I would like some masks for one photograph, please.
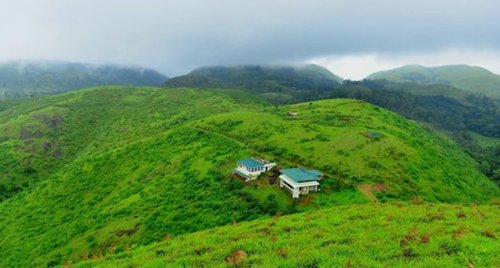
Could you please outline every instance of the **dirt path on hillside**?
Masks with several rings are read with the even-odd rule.
[[[374,194],[373,193],[373,189],[371,185],[369,184],[362,184],[357,187],[359,191],[363,193],[373,204],[378,203],[378,201]]]

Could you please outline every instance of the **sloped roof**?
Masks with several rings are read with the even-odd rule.
[[[289,169],[283,169],[282,168],[281,173],[285,175],[296,182],[300,182],[315,181],[319,180],[322,175],[321,171],[315,170],[307,170],[303,168],[291,168]]]
[[[248,158],[246,159],[238,160],[238,162],[250,168],[257,167],[265,165],[264,164],[252,158]]]

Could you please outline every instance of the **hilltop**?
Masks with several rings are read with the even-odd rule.
[[[57,93],[94,86],[115,85],[152,86],[157,86],[165,82],[168,78],[154,70],[137,67],[128,67],[113,65],[95,65],[79,63],[52,61],[8,61],[10,62],[0,63],[0,99],[23,97],[30,97]]]
[[[95,260],[78,263],[76,267],[129,267],[133,266],[168,267],[296,267],[471,267],[498,267],[500,263],[497,255],[499,230],[497,221],[498,207],[492,205],[467,207],[437,204],[412,205],[397,203],[377,206],[365,205],[343,206],[295,215],[235,224],[228,226],[180,236],[167,238],[162,242],[145,247],[139,247],[126,250],[120,249],[108,254],[105,258],[96,255]]]
[[[46,97],[11,102],[0,111],[0,151],[1,183],[10,193],[0,205],[0,266],[51,266],[137,245],[145,245],[166,238],[231,223],[269,217],[273,215],[328,208],[333,206],[416,199],[438,202],[484,202],[498,195],[498,188],[479,172],[477,163],[447,138],[428,130],[422,125],[386,110],[358,100],[344,99],[317,101],[277,107],[262,103],[242,91],[214,89],[210,90],[120,87],[99,87]],[[318,169],[326,173],[320,193],[311,194],[297,202],[293,202],[287,193],[265,178],[248,185],[230,176],[236,160],[250,156],[258,156],[278,162],[283,167],[303,166]],[[288,112],[296,112],[298,116],[289,116]]]
[[[254,66],[248,65],[229,67],[223,66],[205,67],[197,69],[185,75],[172,78],[164,84],[167,87],[186,87],[209,88],[231,88],[244,89],[266,101],[273,103],[291,103],[311,100],[327,97],[328,91],[341,85],[343,80],[339,77],[333,74],[325,68],[317,65],[307,64],[308,65],[290,66]]]
[[[377,72],[368,76],[367,79],[372,80],[383,79],[395,82],[411,82],[430,85],[431,84],[449,85],[473,94],[483,95],[496,98],[500,98],[500,76],[489,71],[481,67],[464,65],[451,65],[435,67],[427,67],[419,65],[407,65],[395,69]]]
[[[486,147],[482,146],[484,139],[491,139],[497,141],[500,137],[500,100],[478,95],[449,85],[435,84],[425,84],[413,82],[397,82],[385,80],[370,80],[356,81],[342,80],[324,68],[316,65],[306,65],[300,67],[286,66],[274,67],[264,66],[208,67],[197,69],[188,74],[170,79],[164,86],[168,88],[199,87],[208,89],[213,88],[236,88],[246,93],[248,98],[259,100],[274,105],[278,105],[333,98],[349,98],[358,99],[390,110],[412,119],[425,123],[446,134],[477,160],[481,165],[481,171],[495,182],[500,183],[500,166],[497,160],[498,146],[494,145]]]
[[[236,88],[247,93],[255,98],[273,105],[288,104],[332,98],[352,98],[362,100],[393,111],[413,119],[421,121],[452,132],[455,137],[462,136],[465,131],[471,131],[487,137],[500,138],[498,122],[499,118],[500,104],[498,100],[474,94],[449,85],[432,84],[428,85],[414,82],[396,82],[385,80],[369,80],[357,81],[343,80],[334,75],[324,68],[316,65],[305,65],[301,67],[285,66],[278,67],[256,66],[218,67],[209,67],[197,69],[186,75],[175,77],[166,82],[165,86],[169,88],[195,87],[206,88]]]

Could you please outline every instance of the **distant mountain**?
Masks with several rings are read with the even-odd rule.
[[[452,65],[436,67],[428,67],[417,65],[408,65],[398,68],[374,73],[366,78],[370,80],[383,79],[395,82],[413,82],[423,84],[437,84],[453,86],[471,93],[485,95],[491,97],[500,98],[500,76],[480,67],[464,65]]]
[[[170,79],[164,85],[168,87],[190,87],[213,88],[233,88],[244,89],[249,92],[255,94],[272,103],[290,103],[317,99],[326,97],[325,93],[341,85],[343,80],[323,67],[316,65],[308,64],[310,65],[292,66],[251,66],[247,65],[243,66],[225,67],[221,66],[200,68],[193,71],[188,74]]]
[[[0,63],[0,99],[30,96],[44,95],[63,92],[76,89],[101,85],[126,85],[143,86],[148,85],[155,86],[160,85],[165,82],[168,78],[154,70],[137,67],[127,67],[112,65],[94,65],[79,63],[48,61],[31,62],[27,61],[10,61],[12,62]]]

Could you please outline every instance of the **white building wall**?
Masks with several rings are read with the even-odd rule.
[[[280,178],[280,187],[284,187],[288,189],[292,194],[293,199],[294,198],[299,198],[299,197],[301,193],[301,188],[305,188],[306,190],[302,192],[305,194],[309,193],[309,191],[317,191],[319,184],[317,181],[313,181],[301,183],[298,183],[294,181],[285,175],[281,175]]]

